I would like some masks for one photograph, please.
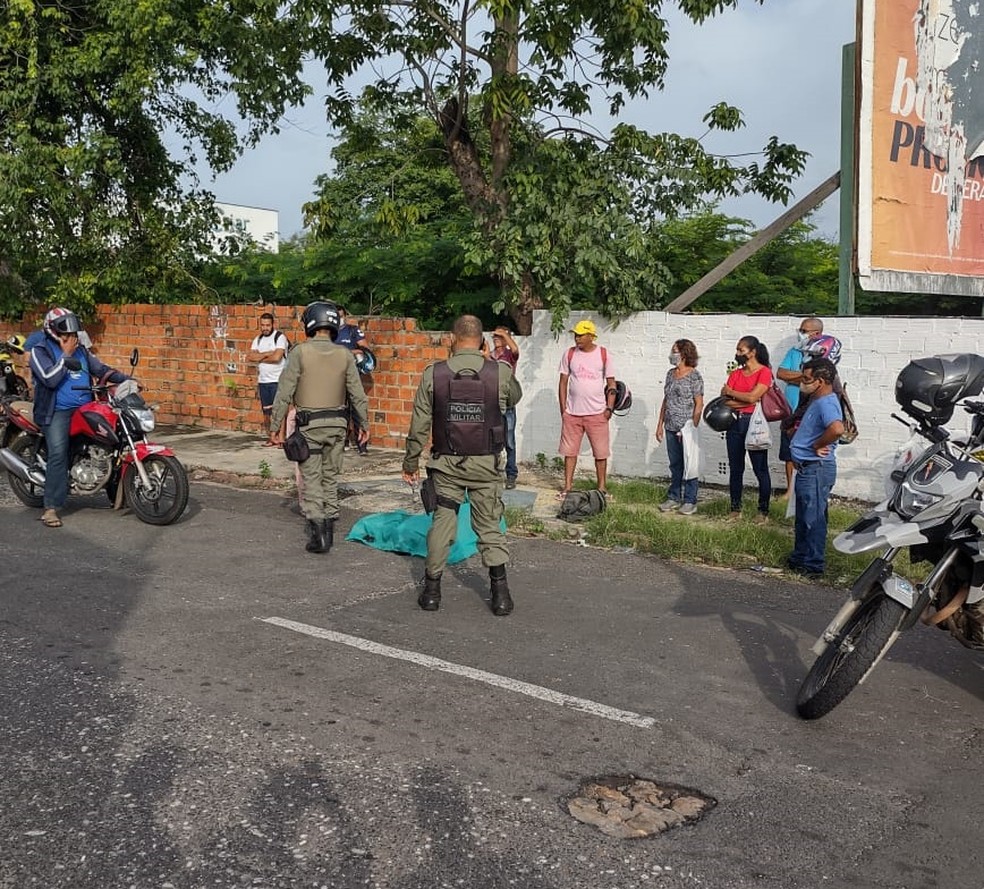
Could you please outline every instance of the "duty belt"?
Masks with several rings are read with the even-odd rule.
[[[298,426],[307,426],[312,420],[332,418],[345,418],[349,415],[345,408],[338,408],[334,409],[314,410],[299,409],[296,414],[296,422]]]

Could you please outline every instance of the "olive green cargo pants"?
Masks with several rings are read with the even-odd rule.
[[[324,519],[335,520],[339,514],[339,506],[337,480],[342,470],[346,426],[339,425],[303,426],[303,434],[309,445],[311,452],[309,459],[299,464],[303,483],[303,489],[300,500],[301,511],[306,518],[315,521]]]
[[[506,537],[500,526],[504,510],[502,498],[503,479],[495,457],[465,457],[461,458],[440,458],[440,468],[431,465],[430,470],[438,496],[459,503],[464,502],[466,492],[470,502],[472,527],[478,539],[478,548],[485,567],[494,567],[507,564],[509,559]],[[457,514],[453,509],[439,505],[434,514],[432,524],[427,537],[427,555],[424,568],[432,578],[442,573],[446,565],[450,549],[457,535]]]

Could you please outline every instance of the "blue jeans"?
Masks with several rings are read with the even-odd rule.
[[[698,482],[697,478],[683,480],[684,464],[684,450],[680,433],[666,430],[666,447],[669,461],[670,477],[670,484],[668,494],[668,499],[684,503],[696,504],[697,498]]]
[[[42,428],[46,446],[47,460],[43,498],[44,507],[58,509],[64,506],[68,493],[68,461],[70,421],[76,410],[56,410],[50,423]]]
[[[836,481],[836,464],[834,460],[811,461],[798,467],[795,482],[795,541],[793,551],[789,559],[790,563],[815,572],[823,572],[825,564],[828,504],[830,493]]]
[[[745,463],[745,438],[751,418],[751,413],[739,414],[739,420],[726,431],[726,442],[729,465],[729,487],[731,508],[734,512],[741,509]],[[771,479],[768,468],[768,451],[764,450],[746,451],[759,486],[758,512],[768,514],[771,495]]]
[[[516,446],[515,441],[516,419],[516,413],[515,408],[508,408],[503,414],[505,425],[505,437],[506,441],[505,445],[506,455],[506,477],[510,479],[516,479],[518,476],[518,470],[516,460]]]

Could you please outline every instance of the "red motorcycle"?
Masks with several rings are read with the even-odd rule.
[[[153,413],[144,400],[135,381],[127,380],[117,385],[92,385],[94,400],[78,408],[71,419],[68,461],[70,493],[92,494],[104,489],[115,508],[129,506],[141,521],[155,525],[170,525],[183,514],[188,501],[189,485],[185,469],[169,447],[147,441],[146,433],[153,431],[155,424]],[[14,494],[27,506],[42,508],[46,465],[46,449],[43,434],[33,419],[33,403],[14,400],[6,406],[8,424],[3,436],[0,460]],[[134,350],[130,364],[136,366],[138,353]]]

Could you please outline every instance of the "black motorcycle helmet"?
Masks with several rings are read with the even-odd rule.
[[[708,403],[705,407],[703,414],[704,421],[713,431],[724,432],[737,422],[739,412],[727,404],[727,399],[723,396],[719,396]]]
[[[930,426],[943,425],[951,419],[956,404],[960,399],[979,396],[984,389],[984,357],[971,353],[930,356],[913,360],[901,370],[896,380],[895,397],[903,411],[920,422]]]
[[[338,309],[335,303],[326,301],[319,301],[308,304],[302,315],[301,320],[307,336],[311,337],[318,329],[326,329],[330,331],[334,340],[340,326],[340,319]]]

